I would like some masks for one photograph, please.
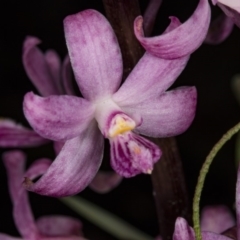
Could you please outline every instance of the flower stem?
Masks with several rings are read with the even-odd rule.
[[[172,239],[175,221],[178,216],[184,217],[188,220],[189,213],[187,193],[185,183],[182,166],[176,143],[173,137],[166,139],[150,139],[153,141],[160,147],[163,152],[163,155],[161,159],[155,166],[152,175],[152,180],[153,184],[155,201],[157,206],[157,214],[159,221],[160,233],[163,240]],[[137,0],[103,0],[104,5],[107,17],[111,24],[117,36],[122,52],[124,64],[124,71],[123,80],[125,80],[127,76],[136,64],[144,52],[138,41],[135,38],[133,30],[133,23],[136,16],[140,15],[139,5]]]
[[[150,139],[153,141],[161,148],[163,154],[160,161],[155,164],[154,169],[152,175],[152,179],[154,190],[154,195],[157,208],[159,223],[160,231],[162,238],[168,240],[172,239],[176,218],[180,216],[185,218],[188,222],[191,218],[189,206],[188,195],[186,187],[182,164],[178,150],[177,145],[175,138],[167,138],[163,139]]]
[[[133,29],[133,24],[134,20],[137,16],[141,14],[138,2],[138,0],[103,0],[103,2],[107,17],[113,28],[118,39],[122,54],[124,67],[123,80],[125,80],[128,75],[141,57],[143,55],[144,51],[140,44],[138,42],[134,34]]]
[[[197,184],[194,197],[193,206],[193,219],[194,227],[196,238],[198,240],[202,240],[200,226],[199,206],[201,194],[206,176],[209,170],[211,164],[214,158],[218,152],[228,140],[230,140],[233,135],[237,133],[240,129],[240,123],[238,123],[225,134],[223,136],[215,145],[210,152],[205,161],[200,171],[200,175],[199,175]]]

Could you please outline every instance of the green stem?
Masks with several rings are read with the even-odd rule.
[[[227,141],[231,139],[233,135],[237,133],[240,129],[240,123],[238,123],[225,134],[223,136],[215,145],[210,152],[205,161],[201,169],[196,188],[193,203],[193,221],[196,238],[197,240],[201,240],[202,239],[201,235],[200,224],[200,219],[199,206],[201,194],[206,176],[209,170],[211,164],[214,158],[219,151]]]

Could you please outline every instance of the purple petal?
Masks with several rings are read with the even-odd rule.
[[[202,240],[234,240],[231,238],[229,238],[223,235],[213,233],[207,232],[202,232]]]
[[[196,87],[182,87],[166,92],[156,99],[150,100],[135,106],[131,108],[122,108],[130,116],[136,112],[141,116],[143,120],[142,124],[135,129],[138,133],[148,136],[153,137],[167,137],[174,136],[180,134],[186,130],[191,124],[194,118],[196,109],[197,97]]]
[[[210,206],[204,207],[204,208],[201,213],[201,230],[203,231],[207,231],[217,233],[221,233],[234,226],[235,226],[235,221],[230,211],[226,206],[220,205],[218,206]]]
[[[229,7],[219,3],[218,5],[229,18],[231,18],[234,23],[240,28],[240,12],[237,11],[231,8],[229,8]]]
[[[121,107],[134,107],[139,104],[140,105],[150,99],[158,97],[162,93],[171,86],[183,70],[188,62],[189,57],[186,57],[173,60],[167,60],[159,58],[147,53],[140,59],[140,60],[121,87],[113,96],[113,100]]]
[[[61,60],[57,53],[53,50],[48,50],[45,54],[45,58],[50,72],[53,80],[54,80],[54,84],[57,89],[58,94],[60,95],[65,93],[63,89],[61,74]]]
[[[76,194],[84,189],[92,180],[96,174],[100,166],[102,158],[103,152],[103,145],[104,143],[103,138],[99,130],[98,130],[96,122],[93,122],[79,137],[66,141],[66,142],[61,151],[53,163],[49,168],[45,174],[35,183],[31,183],[27,178],[25,182],[25,187],[29,190],[44,195],[59,197],[72,195]]]
[[[38,231],[35,224],[32,212],[30,207],[26,190],[22,188],[21,184],[23,180],[24,173],[25,157],[24,153],[20,151],[11,151],[3,154],[3,159],[5,166],[7,170],[10,193],[14,208],[13,213],[15,223],[21,235],[26,239],[38,239],[39,235]]]
[[[212,22],[208,31],[208,33],[205,40],[205,43],[210,44],[219,44],[225,40],[231,33],[234,26],[234,24],[232,20],[224,14],[222,14]]]
[[[62,77],[64,90],[67,95],[75,95],[75,91],[74,91],[72,82],[73,80],[72,74],[72,70],[70,60],[68,55],[67,55],[64,60],[62,68]]]
[[[105,96],[109,96],[117,90],[121,82],[122,74],[122,59],[120,49],[115,35],[111,26],[104,16],[95,10],[86,10],[77,14],[69,16],[64,20],[64,24],[67,46],[68,46],[69,54],[76,80],[81,92],[86,99],[91,100],[98,99]]]
[[[60,72],[60,65],[56,62],[60,61],[55,59],[59,56],[46,56],[36,47],[40,42],[40,40],[34,37],[27,37],[24,42],[23,51],[23,64],[26,72],[28,76],[39,92],[43,96],[56,95],[60,93],[56,85],[56,82],[60,83],[60,79],[55,79],[60,75],[56,72]]]
[[[19,124],[17,124],[13,121],[9,119],[1,119],[0,122],[0,147],[31,147],[38,146],[44,144],[48,142],[49,141],[39,136],[38,134],[31,130],[26,128]]]
[[[162,0],[150,0],[148,4],[147,8],[144,13],[144,19],[143,26],[145,35],[147,36],[151,34],[153,28],[157,13],[162,3]]]
[[[105,172],[99,171],[96,175],[92,182],[90,183],[89,187],[93,190],[99,193],[106,193],[110,191],[119,185],[122,180],[122,176],[118,175],[117,173],[111,172]]]
[[[24,175],[25,179],[26,177],[32,180],[44,174],[50,166],[52,162],[51,160],[47,159],[38,159],[40,160],[35,160],[28,169],[25,173]]]
[[[230,8],[231,8],[236,11],[240,13],[240,1],[238,0],[212,0],[212,2],[214,5],[218,3],[218,4],[222,4]]]
[[[142,30],[143,22],[142,16],[135,19],[134,26],[135,35],[145,49],[152,54],[157,56],[161,58],[173,59],[189,55],[195,51],[202,43],[206,36],[208,29],[210,21],[210,13],[211,15],[210,7],[207,0],[200,0],[198,5],[195,11],[191,17],[184,23],[170,32],[154,37],[145,38]]]
[[[54,150],[56,155],[58,155],[65,143],[64,141],[55,141],[54,144]]]
[[[27,119],[35,131],[42,136],[49,139],[56,141],[63,141],[78,136],[88,125],[93,118],[94,111],[94,107],[89,102],[84,99],[77,97],[65,95],[59,96],[51,96],[44,98],[34,95],[31,91],[25,95],[23,106],[24,104],[24,113]]]
[[[175,227],[173,235],[173,240],[195,240],[195,235],[193,229],[189,226],[187,222],[184,218],[178,217],[175,223]]]
[[[0,232],[0,240],[24,240],[22,238],[18,238],[9,236],[10,235],[2,234]]]
[[[160,159],[161,155],[161,151],[155,144],[144,138],[138,135],[131,132],[127,132],[114,137],[109,139],[111,147],[111,166],[118,174],[127,178],[132,177],[140,173],[146,173],[150,174],[152,172],[154,163],[155,163]]]
[[[36,223],[37,226],[39,230],[42,235],[51,237],[58,236],[62,236],[60,237],[67,236],[82,236],[82,224],[79,220],[72,218],[64,216],[46,216],[39,218]]]

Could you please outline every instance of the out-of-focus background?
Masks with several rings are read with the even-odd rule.
[[[190,198],[192,198],[198,174],[203,161],[214,144],[226,131],[240,120],[240,108],[233,96],[230,86],[230,81],[233,75],[240,73],[240,30],[236,26],[229,38],[223,43],[217,46],[212,46],[204,44],[193,54],[186,68],[173,86],[194,85],[198,88],[198,104],[196,117],[191,127],[183,134],[177,137],[178,144],[182,159]],[[11,118],[24,125],[29,126],[22,113],[22,102],[24,94],[29,91],[36,91],[25,73],[21,60],[22,44],[27,35],[36,36],[42,40],[41,49],[45,50],[50,48],[55,49],[63,59],[67,52],[64,37],[62,21],[68,15],[73,14],[85,9],[92,8],[104,13],[104,9],[100,0],[44,0],[40,1],[34,0],[9,0],[3,2],[0,9],[1,13],[0,30],[1,28],[0,49],[0,116]],[[98,194],[87,188],[80,195],[90,201],[128,221],[135,226],[153,236],[158,235],[158,227],[154,200],[152,194],[151,177],[146,175],[140,175],[133,178],[123,180],[119,187],[107,194],[103,195]],[[221,151],[211,167],[205,186],[201,202],[202,206],[210,204],[226,204],[230,207],[233,207],[235,195],[236,169],[234,163],[234,138]],[[177,16],[183,22],[192,14],[198,2],[197,0],[164,1],[159,11],[154,30],[154,34],[160,34],[169,23],[168,16]],[[11,213],[12,207],[8,192],[5,168],[0,160],[0,231],[11,235],[18,236]],[[56,199],[44,197],[29,193],[34,213],[36,217],[53,214],[61,214],[70,215],[78,218],[80,217]],[[116,239],[81,217],[84,226],[83,230],[87,239],[107,240]],[[28,156],[28,165],[37,158],[46,157],[54,158],[54,153],[51,144],[37,148],[24,150]],[[213,6],[213,18],[221,14],[221,10]],[[148,0],[140,0],[142,13],[147,6]],[[104,169],[110,170],[107,161],[103,165]],[[8,149],[0,149],[1,153]]]

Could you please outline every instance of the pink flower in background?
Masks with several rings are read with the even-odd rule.
[[[82,226],[81,222],[75,219],[69,217],[63,216],[45,216],[40,218],[35,222],[29,203],[28,199],[27,192],[22,186],[22,182],[24,179],[24,177],[28,177],[29,179],[33,179],[44,173],[48,168],[51,163],[48,159],[41,159],[32,164],[29,169],[25,173],[24,166],[26,161],[25,156],[22,151],[11,151],[3,154],[3,160],[7,171],[10,196],[13,204],[13,217],[17,228],[23,239],[28,240],[36,239],[43,240],[51,239],[52,240],[56,239],[61,240],[85,240],[82,236],[81,231]],[[0,240],[15,240],[21,238],[12,237],[5,234],[0,233]]]
[[[14,122],[13,120],[5,118],[1,118],[0,121],[0,147],[30,147],[39,146],[49,142],[49,140],[43,138],[33,131],[24,127],[21,125]]]
[[[231,19],[233,23],[235,23],[240,29],[240,1],[238,0],[212,0],[212,2],[215,6],[217,4],[223,11],[227,17]]]
[[[196,99],[196,89],[192,87],[182,87],[170,91],[166,91],[173,83],[185,67],[190,55],[170,60],[158,57],[147,51],[122,85],[121,85],[123,67],[121,53],[114,33],[109,23],[99,12],[92,10],[87,10],[77,14],[69,16],[64,21],[66,39],[73,71],[83,98],[66,95],[57,96],[39,97],[31,92],[26,94],[24,101],[24,113],[34,130],[43,137],[56,141],[65,141],[64,146],[53,163],[45,174],[35,183],[28,182],[27,189],[41,194],[59,197],[76,194],[85,188],[92,180],[96,174],[101,164],[104,146],[104,137],[109,139],[111,147],[111,166],[120,176],[131,177],[141,173],[151,173],[154,163],[161,157],[161,151],[157,146],[138,134],[154,137],[170,137],[184,132],[190,125],[195,115]],[[207,14],[203,11],[203,17],[209,19],[209,7],[207,1],[201,1],[199,9],[205,10]],[[192,45],[187,49],[191,53],[191,47],[197,47]],[[173,29],[172,21],[169,28]],[[194,25],[188,25],[190,30]]]

